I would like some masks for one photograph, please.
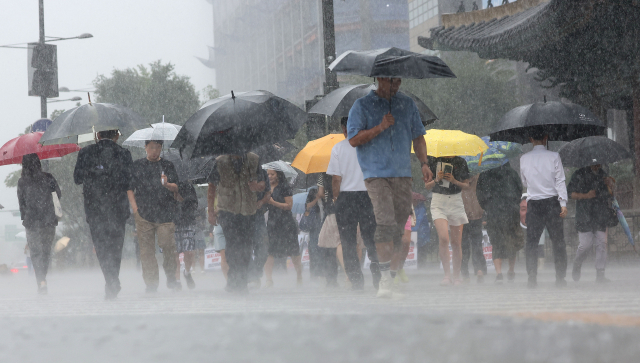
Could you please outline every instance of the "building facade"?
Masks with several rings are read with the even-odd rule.
[[[482,0],[408,0],[409,12],[409,20],[410,50],[418,53],[422,53],[426,50],[418,44],[418,36],[428,37],[431,29],[442,25],[441,14],[457,13],[463,6],[465,12],[474,9],[474,3],[478,8],[482,8]]]
[[[214,46],[210,53],[210,60],[202,62],[216,70],[216,86],[224,94],[232,91],[266,90],[300,105],[306,100],[322,93],[324,78],[323,44],[321,0],[212,0],[214,21]],[[407,0],[334,0],[336,51],[338,55],[347,50],[363,50],[394,46],[405,49],[409,49],[409,13]]]

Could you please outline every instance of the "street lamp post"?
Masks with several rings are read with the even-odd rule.
[[[40,45],[44,45],[45,43],[44,17],[44,9],[43,0],[39,0],[39,41]],[[46,95],[41,95],[40,98],[41,118],[47,118],[47,99]]]

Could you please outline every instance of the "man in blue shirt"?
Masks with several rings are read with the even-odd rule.
[[[357,149],[358,160],[364,176],[366,188],[373,204],[377,227],[374,239],[379,259],[380,271],[382,275],[378,290],[377,297],[388,298],[393,296],[391,289],[390,263],[394,250],[400,248],[405,225],[411,212],[412,198],[411,150],[412,144],[416,155],[420,161],[425,184],[431,180],[433,176],[428,166],[426,143],[423,136],[425,132],[417,107],[411,98],[398,92],[401,82],[400,78],[386,78],[378,77],[378,88],[356,101],[350,111],[347,128],[349,143]]]

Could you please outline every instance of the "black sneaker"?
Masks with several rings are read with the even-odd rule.
[[[604,269],[600,270],[597,270],[596,283],[607,283],[611,282],[611,280],[607,279],[604,274]]]
[[[194,289],[195,287],[195,283],[193,279],[191,273],[187,274],[186,270],[185,269],[184,275],[187,285],[189,289]]]
[[[576,264],[573,265],[572,274],[572,279],[576,282],[578,282],[580,280],[581,276],[581,266]]]
[[[117,296],[121,289],[121,287],[119,286],[106,286],[105,289],[105,300],[113,300],[118,297]]]
[[[527,287],[530,289],[533,289],[537,288],[537,276],[529,276],[528,279]]]
[[[180,291],[182,290],[182,286],[180,282],[176,280],[171,280],[167,281],[167,287],[172,290],[176,291]]]
[[[503,275],[504,274],[500,273],[498,274],[497,275],[495,280],[495,284],[501,285],[502,283],[503,285]]]
[[[563,278],[557,278],[555,284],[557,288],[563,288],[567,287],[567,283],[565,279]]]

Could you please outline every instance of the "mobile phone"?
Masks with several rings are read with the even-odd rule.
[[[445,174],[450,173],[452,173],[452,166],[450,165],[445,165],[443,171]]]

